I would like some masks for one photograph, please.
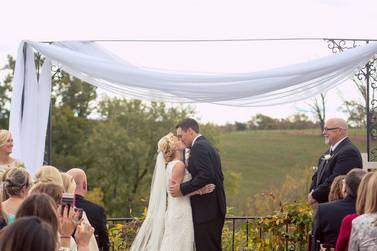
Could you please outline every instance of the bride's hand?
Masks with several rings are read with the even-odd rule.
[[[213,184],[208,184],[206,185],[200,189],[199,190],[199,194],[201,195],[213,192],[214,191],[216,186]]]

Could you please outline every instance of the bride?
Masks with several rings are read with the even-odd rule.
[[[187,170],[183,161],[183,152],[186,146],[175,136],[171,132],[160,139],[158,143],[158,154],[151,186],[151,190],[147,214],[145,219],[129,251],[194,251],[194,232],[191,207],[190,200],[188,196],[173,198],[168,192],[167,188],[170,182],[182,183],[191,179],[191,175]],[[214,189],[214,184],[209,184],[189,195],[211,193]]]

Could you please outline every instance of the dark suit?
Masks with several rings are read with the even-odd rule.
[[[226,211],[226,202],[224,188],[223,184],[224,178],[222,171],[220,157],[218,153],[204,137],[200,136],[196,140],[190,151],[190,156],[188,164],[188,170],[192,176],[192,180],[181,184],[180,188],[183,195],[186,195],[199,189],[206,185],[211,183],[216,185],[214,192],[208,194],[191,196],[191,202],[194,226],[196,250],[199,251],[204,251],[221,250],[221,237]]]
[[[99,250],[105,251],[109,251],[110,246],[107,229],[106,224],[106,216],[104,208],[96,204],[85,199],[81,196],[76,194],[75,197],[75,206],[78,208],[82,208],[85,212],[90,223],[95,230],[94,234],[96,238]]]
[[[336,176],[342,175],[346,175],[351,169],[356,168],[362,168],[362,160],[361,155],[359,151],[355,145],[353,145],[349,138],[345,138],[335,149],[333,153],[331,154],[331,158],[327,160],[324,159],[324,156],[330,154],[330,150],[324,153],[320,158],[318,162],[318,168],[312,178],[312,183],[310,189],[311,192],[313,189],[312,197],[320,203],[327,202],[330,189],[332,182]]]
[[[355,198],[347,197],[342,200],[338,200],[326,203],[319,204],[316,214],[312,234],[312,251],[318,250],[317,240],[321,243],[332,244],[335,246],[336,242],[339,232],[342,220],[346,215],[355,213]]]

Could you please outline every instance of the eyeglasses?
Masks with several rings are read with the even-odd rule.
[[[325,132],[334,130],[339,129],[339,127],[329,128],[325,127],[323,131],[325,131]]]

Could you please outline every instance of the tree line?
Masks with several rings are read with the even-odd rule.
[[[288,129],[300,129],[319,128],[319,122],[312,122],[306,114],[298,113],[293,115],[286,118],[273,118],[269,116],[262,114],[257,114],[250,119],[249,121],[245,122],[241,122],[227,123],[226,125],[219,127],[224,131],[229,132],[233,131],[256,130],[272,130],[277,129],[281,130]]]

